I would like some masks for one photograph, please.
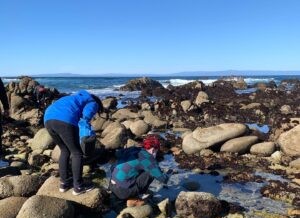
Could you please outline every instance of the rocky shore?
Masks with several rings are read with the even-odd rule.
[[[60,151],[53,141],[44,127],[42,121],[44,109],[37,106],[33,92],[38,83],[30,77],[22,77],[19,82],[11,82],[5,86],[10,102],[10,118],[3,120],[4,133],[3,138],[4,153],[3,158],[10,165],[0,167],[0,217],[6,218],[15,217],[21,218],[34,217],[107,217],[106,213],[114,208],[113,200],[107,190],[107,175],[98,167],[110,163],[114,157],[114,150],[126,146],[135,146],[141,141],[142,137],[150,131],[160,132],[163,144],[158,159],[163,160],[165,154],[173,156],[181,169],[201,174],[222,176],[220,183],[261,183],[262,187],[259,191],[262,198],[288,203],[289,208],[276,213],[266,211],[262,208],[253,209],[243,207],[239,202],[229,202],[215,196],[199,186],[199,181],[187,181],[176,199],[163,199],[159,202],[153,200],[144,206],[122,209],[116,217],[191,217],[199,218],[222,217],[300,217],[300,81],[296,80],[283,81],[278,86],[274,83],[259,83],[249,87],[243,79],[223,78],[207,86],[199,80],[182,86],[169,86],[165,88],[158,82],[146,77],[130,81],[120,89],[124,91],[141,91],[140,97],[123,108],[117,108],[119,98],[108,97],[102,101],[106,112],[94,118],[92,124],[97,134],[98,141],[95,156],[86,158],[83,175],[88,179],[92,179],[98,188],[89,193],[74,197],[70,192],[58,193],[58,159]],[[50,88],[46,104],[50,104],[64,94]],[[266,179],[258,173],[265,173],[280,176],[280,180]],[[262,126],[267,131],[262,131]]]

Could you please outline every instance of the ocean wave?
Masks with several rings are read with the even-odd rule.
[[[281,81],[274,79],[276,78],[255,78],[247,77],[249,78],[244,78],[244,81],[248,84],[253,84],[262,82],[263,83],[267,83],[271,81],[275,81],[273,82],[278,83]]]
[[[105,88],[101,89],[90,89],[86,90],[93,94],[100,97],[102,99],[108,96],[119,97],[122,95],[122,98],[137,98],[139,97],[141,92],[139,91],[135,91],[131,92],[127,91],[118,91],[111,88]]]
[[[14,81],[19,81],[19,79],[17,78],[2,78],[2,80],[4,83],[8,83]]]
[[[175,86],[179,86],[183,85],[196,81],[201,81],[205,84],[207,85],[212,83],[216,81],[218,79],[171,79],[169,80],[159,80],[159,81],[165,88],[169,85]]]

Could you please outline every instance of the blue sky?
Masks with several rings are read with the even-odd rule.
[[[104,0],[0,0],[0,76],[11,76],[23,74],[62,73],[98,74],[117,73],[155,73],[160,74],[187,71],[212,71],[233,69],[238,70],[300,70],[300,1],[296,0]]]

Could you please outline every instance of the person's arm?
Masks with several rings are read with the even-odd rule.
[[[9,107],[8,99],[7,97],[5,88],[3,83],[1,79],[0,80],[0,99],[3,105],[4,111],[6,113],[8,113]]]
[[[95,114],[97,113],[98,109],[98,105],[95,101],[91,101],[87,103],[83,109],[82,116],[82,118],[88,121],[89,123],[90,121]]]
[[[168,180],[168,176],[164,175],[158,165],[157,161],[151,156],[146,156],[144,155],[142,159],[144,160],[140,160],[140,164],[142,165],[143,170],[150,173],[151,177],[152,176],[159,181],[165,184],[166,184]]]

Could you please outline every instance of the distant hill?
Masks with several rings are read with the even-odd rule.
[[[227,70],[225,71],[190,71],[174,73],[164,74],[146,73],[140,74],[136,73],[130,74],[115,73],[105,74],[95,74],[85,75],[70,73],[45,74],[41,74],[31,75],[29,76],[36,77],[146,77],[144,76],[151,77],[176,77],[197,76],[262,76],[283,75],[300,75],[300,71],[247,71],[231,70]]]

